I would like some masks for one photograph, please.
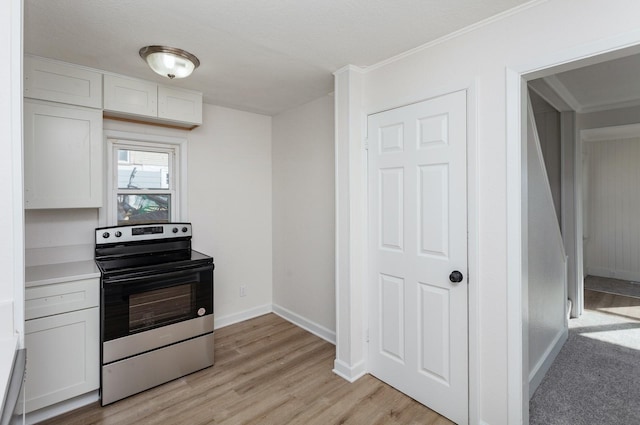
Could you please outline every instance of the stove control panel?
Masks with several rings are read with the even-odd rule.
[[[188,237],[192,237],[192,228],[190,223],[164,223],[162,224],[134,225],[99,228],[95,230],[96,241],[96,245],[114,243],[151,240],[167,239]]]

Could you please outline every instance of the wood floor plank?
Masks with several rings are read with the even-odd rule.
[[[625,317],[640,320],[640,298],[631,297],[590,290],[584,290],[584,297],[585,309],[593,310]]]
[[[47,425],[148,425],[181,424],[197,425],[212,424],[230,425],[337,424],[381,424],[388,425],[422,424],[436,425],[453,424],[450,421],[370,375],[366,375],[352,384],[332,373],[335,350],[333,345],[295,326],[273,314],[269,314],[217,330],[215,334],[215,362],[214,366],[168,383],[104,407],[96,403],[43,422]]]

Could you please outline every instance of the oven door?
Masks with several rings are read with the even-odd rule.
[[[132,277],[122,276],[107,279],[103,278],[102,289],[101,334],[103,343],[112,340],[117,339],[188,320],[213,315],[213,263],[177,269],[168,269],[149,275]]]

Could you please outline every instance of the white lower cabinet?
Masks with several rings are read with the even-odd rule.
[[[98,389],[99,385],[99,313],[97,291],[87,291],[91,298],[89,303],[92,307],[32,319],[25,322],[25,345],[27,349],[27,367],[25,387],[25,409],[27,413],[49,406]],[[76,297],[82,285],[92,284],[98,286],[100,281],[94,279],[83,281],[52,285],[48,285],[49,296],[42,297],[42,287],[27,288],[25,295],[26,300],[36,297],[42,303],[46,303],[49,298],[55,305],[60,305],[60,299],[67,297]],[[53,290],[56,286],[61,290],[57,293]]]

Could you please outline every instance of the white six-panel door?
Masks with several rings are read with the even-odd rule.
[[[467,237],[466,144],[466,93],[461,91],[419,103],[372,115],[368,118],[369,253],[369,372],[375,376],[459,424],[468,424]],[[456,283],[456,275],[450,276],[455,271],[461,272],[462,280]]]

